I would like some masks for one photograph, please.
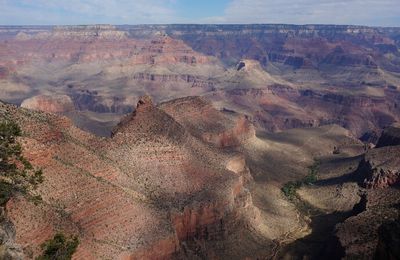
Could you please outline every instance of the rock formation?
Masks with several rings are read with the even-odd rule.
[[[376,147],[394,146],[399,145],[400,145],[400,124],[398,123],[390,126],[385,129],[384,130],[382,134],[377,143]]]
[[[39,191],[44,201],[37,206],[22,197],[16,197],[7,204],[6,211],[11,225],[2,225],[1,237],[19,258],[33,257],[38,254],[40,244],[58,231],[79,236],[81,242],[74,257],[78,259],[121,258],[137,259],[256,258],[320,258],[334,251],[338,257],[370,259],[391,242],[380,238],[379,226],[399,218],[399,159],[398,126],[386,127],[400,121],[399,28],[376,28],[355,26],[229,25],[162,25],[96,26],[60,26],[0,27],[0,98],[29,109],[0,104],[0,118],[13,118],[22,126],[24,135],[20,140],[27,158],[44,171],[45,181]],[[108,137],[97,137],[76,128],[69,120],[53,113],[65,114],[80,126]],[[290,200],[281,189],[293,183],[301,185]],[[373,143],[384,128],[376,149],[366,146],[355,138],[361,137]]]
[[[204,98],[198,97],[187,97],[174,100],[160,104],[160,108],[172,116],[195,136],[202,139],[202,140],[216,145],[219,147],[224,147],[237,146],[249,139],[256,136],[254,127],[246,117],[238,115],[231,115],[228,113],[222,113],[213,107],[211,103]]]
[[[70,97],[66,95],[38,95],[40,96],[35,96],[25,100],[21,103],[21,107],[34,110],[46,112],[51,113],[62,113],[74,111],[75,109],[74,105]]]
[[[394,234],[400,213],[398,205],[400,205],[400,193],[398,186],[400,179],[400,163],[399,159],[400,151],[400,146],[391,144],[396,139],[388,138],[388,131],[379,138],[382,145],[384,140],[385,147],[374,148],[369,150],[363,155],[358,167],[353,174],[354,180],[358,180],[362,187],[367,188],[361,190],[363,198],[363,203],[358,205],[357,210],[353,216],[347,219],[336,227],[337,231],[336,234],[346,253],[346,258],[361,258],[390,259],[398,254],[395,248],[398,243],[398,239]],[[388,227],[395,229],[388,232]]]
[[[77,109],[81,111],[89,110],[93,112],[121,114],[129,113],[140,95],[148,93],[158,102],[186,96],[201,95],[208,97],[219,110],[224,108],[246,114],[257,130],[278,131],[292,128],[320,126],[335,123],[349,129],[357,137],[364,137],[372,132],[380,133],[382,129],[399,120],[400,106],[398,102],[400,81],[396,73],[400,72],[396,59],[398,51],[397,29],[348,26],[233,25],[178,25],[126,26],[94,25],[92,26],[22,27],[4,26],[0,28],[0,39],[4,39],[0,44],[0,77],[5,91],[0,96],[5,101],[18,104],[23,100],[39,94],[65,94],[72,98]],[[27,87],[26,91],[14,91],[20,85]]]
[[[77,26],[55,26],[51,33],[47,32],[41,32],[37,34],[33,35],[29,35],[23,32],[21,32],[16,35],[16,39],[24,41],[35,39],[42,40],[94,40],[98,39],[105,40],[119,40],[127,38],[127,33],[119,30],[115,26],[109,25],[81,25]]]
[[[219,241],[224,238],[226,233],[238,223],[248,223],[246,215],[251,215],[252,207],[251,197],[244,185],[244,175],[249,173],[246,167],[226,167],[232,159],[231,155],[222,153],[212,148],[195,138],[170,116],[153,105],[150,97],[142,97],[139,101],[135,112],[121,122],[111,139],[101,139],[90,135],[75,128],[67,119],[48,114],[25,110],[22,111],[12,106],[2,105],[0,115],[13,118],[19,122],[27,134],[22,141],[26,155],[35,165],[42,168],[45,173],[45,183],[39,188],[44,201],[37,206],[21,197],[11,200],[7,205],[7,215],[15,226],[15,242],[22,247],[25,254],[37,255],[41,243],[52,236],[58,229],[66,233],[79,235],[81,242],[74,257],[88,259],[124,257],[137,258],[160,259],[182,256],[195,249],[181,247],[187,241]]]
[[[379,239],[375,254],[374,259],[396,259],[400,258],[400,221],[394,221],[392,222],[384,223],[379,229]]]
[[[357,174],[360,174],[361,178],[364,178],[364,185],[368,188],[386,188],[393,185],[400,183],[400,160],[399,156],[400,150],[400,146],[389,146],[385,147],[373,149],[367,152],[364,159],[360,164]]]
[[[384,189],[369,190],[365,196],[365,203],[358,214],[347,219],[342,223],[336,226],[336,235],[338,238],[345,251],[347,258],[365,258],[371,259],[374,257],[379,241],[379,230],[381,225],[388,222],[396,221],[400,215],[399,209],[394,206],[399,204],[399,189],[388,188]],[[390,250],[385,252],[390,254]]]

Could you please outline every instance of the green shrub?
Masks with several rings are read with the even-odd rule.
[[[311,174],[307,175],[303,180],[303,183],[306,184],[311,184],[316,182],[317,181],[317,177],[316,174]]]
[[[297,189],[299,189],[302,185],[306,184],[307,185],[314,183],[318,180],[318,176],[317,175],[319,168],[319,163],[320,162],[316,161],[313,165],[309,167],[309,171],[307,176],[302,179],[303,180],[293,182],[293,181],[286,183],[281,189],[285,196],[291,200],[295,197]]]
[[[282,193],[283,191],[284,195],[290,199],[293,199],[296,193],[296,190],[301,187],[302,183],[299,181],[295,181],[297,182],[289,182],[285,184],[282,188]]]
[[[36,260],[67,260],[71,259],[79,244],[79,241],[77,237],[66,238],[64,234],[58,232],[52,239],[47,241],[41,245],[43,251],[41,256],[37,257]]]
[[[319,169],[319,165],[320,165],[318,161],[314,161],[316,162],[311,166],[309,167],[309,171],[307,176],[303,179],[303,183],[306,184],[310,184],[314,183],[318,180],[318,176],[317,176]]]
[[[8,120],[3,120],[0,124],[0,206],[3,206],[11,197],[17,193],[28,195],[30,195],[30,191],[36,188],[39,183],[43,182],[43,178],[42,171],[34,169],[30,162],[23,157],[21,145],[17,141],[17,137],[21,135],[21,129],[15,122]]]

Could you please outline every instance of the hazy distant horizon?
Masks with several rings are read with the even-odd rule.
[[[205,0],[201,1],[181,0],[136,0],[132,1],[120,0],[61,0],[57,1],[39,0],[35,1],[21,0],[0,0],[0,25],[75,25],[98,24],[130,25],[169,24],[278,24],[311,25],[356,25],[378,27],[400,27],[400,11],[398,0],[293,0]]]
[[[0,24],[0,27],[59,27],[68,26],[72,27],[87,26],[117,26],[115,27],[124,26],[184,26],[182,25],[189,26],[249,26],[296,26],[300,27],[315,26],[330,26],[335,27],[335,26],[339,27],[344,26],[356,27],[377,28],[400,28],[400,26],[384,26],[374,25],[352,24],[304,24],[282,23],[152,23],[130,24],[122,24],[100,23],[89,23],[87,24]]]

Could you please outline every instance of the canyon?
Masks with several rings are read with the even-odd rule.
[[[18,139],[28,160],[43,171],[44,181],[36,190],[42,199],[38,204],[20,195],[12,198],[1,213],[0,234],[1,246],[0,255],[16,259],[33,259],[40,254],[40,245],[61,231],[66,235],[79,237],[80,243],[72,259],[371,259],[375,257],[398,257],[395,229],[400,220],[400,126],[400,29],[357,26],[313,25],[90,25],[86,26],[0,26],[0,119],[16,121],[24,133]]]
[[[111,120],[115,125],[116,117],[130,112],[141,95],[149,94],[157,102],[188,96],[206,96],[220,109],[226,109],[245,114],[259,130],[265,130],[274,132],[292,128],[320,126],[335,123],[347,128],[358,138],[362,138],[375,142],[382,129],[399,120],[399,79],[400,67],[399,40],[400,30],[396,28],[379,28],[358,26],[290,25],[146,25],[128,26],[93,25],[89,26],[21,27],[4,26],[0,28],[0,83],[2,87],[1,100],[19,105],[32,96],[53,94],[70,96],[81,118],[87,116],[85,110],[97,114],[99,118],[106,113],[117,116]]]

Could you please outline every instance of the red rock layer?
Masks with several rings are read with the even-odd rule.
[[[355,136],[360,137],[366,132],[373,130],[377,132],[382,128],[399,120],[400,112],[395,100],[399,97],[399,93],[390,93],[385,97],[356,96],[331,93],[330,91],[316,90],[300,90],[287,86],[275,84],[267,87],[255,89],[238,89],[219,91],[210,96],[213,102],[218,103],[224,102],[230,110],[244,111],[249,115],[250,119],[257,127],[271,131],[277,131],[294,128],[312,127],[336,123],[350,130]]]
[[[85,34],[81,35],[73,29],[65,29],[66,33],[63,37],[58,37],[59,32],[53,31],[41,36],[22,38],[18,37],[0,44],[0,64],[7,62],[16,65],[27,64],[31,62],[43,61],[48,62],[63,61],[81,63],[87,63],[100,61],[124,60],[125,65],[156,64],[160,65],[180,63],[191,64],[191,65],[209,63],[210,59],[206,56],[198,53],[194,51],[180,40],[173,39],[167,36],[156,36],[149,40],[143,39],[135,39],[124,37],[101,37],[101,35],[92,35],[88,38]],[[68,36],[70,33],[75,35]]]
[[[400,183],[400,160],[399,156],[400,152],[400,146],[388,146],[386,147],[373,149],[367,152],[363,161],[361,161],[356,173],[360,176],[361,180],[363,177],[363,184],[368,188],[386,188]]]
[[[179,123],[183,125],[194,135],[207,142],[212,143],[220,147],[237,146],[251,137],[255,136],[255,130],[253,126],[246,117],[228,113],[222,113],[215,109],[211,103],[204,98],[196,97],[188,97],[166,102],[160,105],[160,108],[175,118]]]
[[[22,246],[26,255],[37,256],[42,242],[50,238],[58,231],[78,235],[81,242],[73,259],[119,258],[124,259],[167,259],[184,254],[180,246],[184,240],[201,239],[206,240],[221,239],[231,223],[235,223],[243,219],[243,209],[251,204],[251,199],[243,186],[243,176],[248,173],[245,166],[226,167],[233,158],[213,148],[194,137],[170,116],[154,106],[149,98],[144,98],[139,101],[136,112],[121,123],[111,139],[100,139],[74,128],[69,121],[51,114],[45,114],[4,105],[0,106],[0,116],[12,117],[19,122],[26,134],[21,140],[26,156],[34,165],[43,169],[45,181],[38,190],[44,201],[37,206],[22,198],[15,198],[7,204],[8,216],[15,225],[16,233],[16,243]]]

